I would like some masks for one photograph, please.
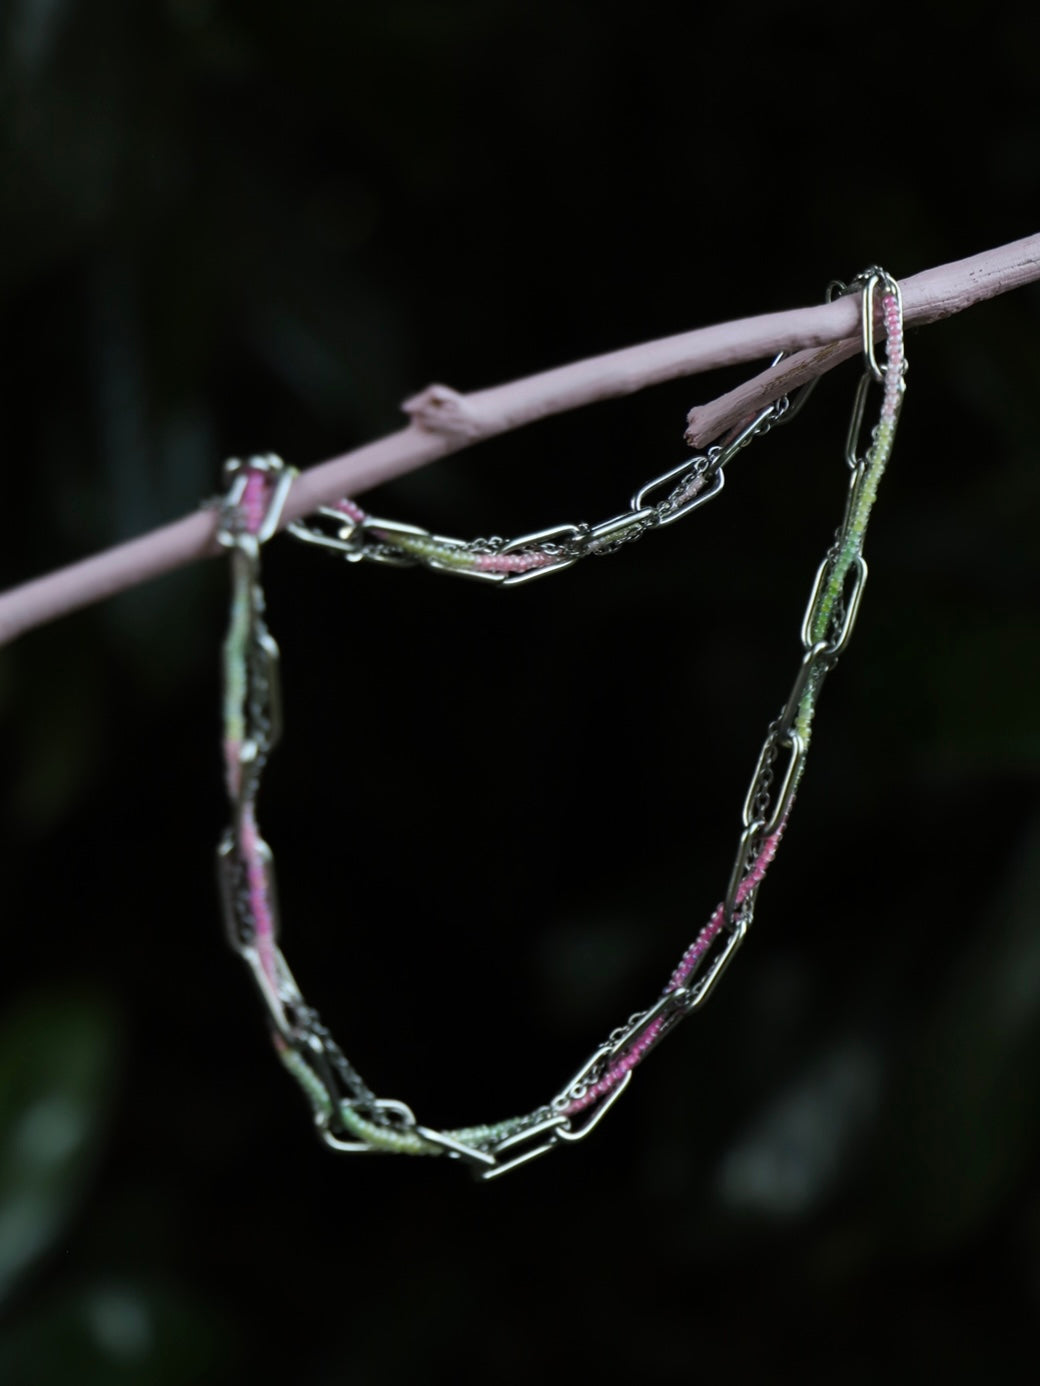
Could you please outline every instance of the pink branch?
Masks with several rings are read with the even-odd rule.
[[[909,327],[920,326],[948,317],[974,304],[1040,279],[1040,235],[1035,235],[993,250],[924,272],[901,282],[905,325]],[[708,404],[694,407],[688,414],[686,440],[693,447],[703,446],[764,405],[836,366],[860,350],[858,325],[854,334],[841,340],[821,338],[819,346],[803,340],[796,345],[808,347]]]
[[[687,440],[700,446],[766,401],[831,368],[859,349],[859,302],[852,297],[826,304],[707,327],[595,357],[464,396],[443,385],[432,385],[404,405],[412,423],[407,428],[312,468],[297,479],[284,507],[283,525],[345,495],[353,495],[488,438],[545,417],[717,367],[760,359],[783,351],[797,354],[717,401],[690,411]],[[217,554],[215,514],[207,509],[0,595],[0,645],[25,631],[200,558]],[[1040,234],[903,280],[904,318],[908,327],[928,323],[1040,278]]]

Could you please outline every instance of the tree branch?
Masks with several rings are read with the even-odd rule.
[[[488,438],[554,414],[718,367],[755,360],[783,351],[794,355],[711,404],[695,407],[688,417],[687,441],[700,446],[769,400],[832,368],[859,349],[860,304],[853,296],[827,304],[724,323],[609,353],[464,396],[444,385],[432,385],[403,405],[412,422],[407,428],[307,470],[295,481],[283,511],[282,525],[344,495],[353,495]],[[193,561],[221,552],[215,538],[217,519],[210,508],[0,595],[0,645],[25,631]],[[905,325],[912,327],[935,321],[1040,278],[1040,234],[902,280]]]

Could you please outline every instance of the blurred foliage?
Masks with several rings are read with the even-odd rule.
[[[932,1250],[956,1245],[979,1233],[989,1220],[1014,1209],[1014,1193],[1035,1174],[1040,1138],[1040,1111],[1032,1079],[1040,1065],[1040,824],[1035,819],[1022,839],[1004,882],[956,962],[943,990],[927,1009],[913,1037],[915,1044],[895,1086],[895,1119],[886,1165],[893,1188],[894,1237]]]
[[[122,1047],[111,1005],[100,997],[50,991],[27,996],[6,1016],[0,1035],[0,1380],[30,1386],[73,1380],[97,1386],[133,1381],[180,1383],[197,1379],[222,1359],[221,1334],[185,1293],[158,1286],[120,1283],[93,1269],[86,1284],[70,1287],[66,1268],[71,1260],[74,1278],[84,1279],[79,1256],[69,1254],[85,1216],[110,1128],[116,1075]],[[13,1319],[20,1303],[31,1306]]]
[[[120,1383],[155,1383],[160,1386],[183,1386],[184,1382],[206,1381],[211,1372],[222,1370],[226,1357],[210,1319],[198,1305],[184,1300],[183,1294],[147,1285],[126,1285],[94,1279],[89,1287],[66,1292],[27,1315],[12,1332],[0,1338],[0,1369],[5,1379],[23,1386],[41,1386],[74,1380],[84,1386],[116,1386]]]
[[[0,1379],[14,1383],[231,1382],[279,1373],[300,1385],[485,1376],[518,1383],[555,1366],[602,1380],[674,1381],[704,1371],[856,1384],[903,1368],[956,1379],[1022,1380],[1040,1278],[1037,739],[1036,394],[1040,292],[1033,286],[911,335],[909,400],[870,541],[871,583],[851,652],[825,693],[809,775],[751,941],[705,1016],[660,1050],[591,1143],[479,1191],[451,1167],[332,1159],[270,1055],[245,978],[222,947],[210,861],[222,820],[215,703],[226,575],[216,566],[178,573],[22,640],[0,659],[7,964],[0,1059]],[[399,402],[434,377],[468,389],[706,322],[804,303],[869,262],[903,276],[1035,231],[1040,135],[1033,68],[1040,22],[1029,7],[919,6],[921,41],[829,4],[636,10],[618,0],[385,0],[380,5],[256,0],[13,0],[0,10],[0,150],[5,176],[0,291],[8,353],[0,416],[9,455],[0,581],[8,585],[174,518],[213,493],[221,456],[271,448],[303,466],[400,425]],[[653,992],[718,895],[747,772],[791,673],[804,594],[841,504],[851,368],[824,383],[800,422],[743,456],[718,507],[518,600],[414,574],[347,571],[272,546],[265,561],[272,623],[284,649],[288,736],[271,769],[264,824],[277,852],[293,968],[369,1081],[444,1123],[490,1118],[545,1100],[597,1038]],[[372,507],[449,533],[508,532],[613,513],[636,486],[678,460],[686,409],[741,379],[742,367],[536,426],[386,487]]]
[[[25,999],[8,1018],[0,1035],[0,1298],[8,1299],[19,1277],[47,1251],[81,1205],[97,1156],[109,1113],[115,1045],[111,1015],[101,1001],[47,995]]]

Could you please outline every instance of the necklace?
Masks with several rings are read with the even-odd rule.
[[[310,1102],[318,1133],[336,1151],[444,1155],[470,1164],[482,1179],[494,1178],[561,1145],[583,1140],[619,1098],[647,1053],[706,1000],[750,928],[760,887],[782,837],[804,770],[819,690],[850,640],[867,574],[862,546],[877,488],[892,449],[905,383],[901,296],[897,282],[876,266],[827,292],[862,292],[864,371],[855,394],[845,452],[850,479],[843,517],[816,575],[801,627],[802,659],[783,709],[770,724],[743,804],[741,835],[723,899],[682,956],[657,1001],[615,1029],[549,1103],[522,1117],[445,1131],[422,1125],[404,1102],[375,1096],[306,1002],[278,945],[277,903],[271,850],[260,835],[255,808],[263,771],[281,731],[277,646],[266,625],[259,549],[275,532],[294,472],[272,455],[229,461],[218,537],[231,556],[232,597],[224,654],[224,778],[234,817],[218,848],[224,915],[230,944],[249,966],[265,1009],[277,1053]],[[744,446],[795,414],[806,395],[792,406],[786,398],[765,408],[720,444],[653,479],[636,492],[627,511],[596,525],[563,525],[512,539],[459,540],[367,514],[349,499],[288,527],[298,539],[354,561],[423,566],[509,588],[563,570],[585,556],[606,554],[690,513],[722,491],[725,465]],[[874,381],[882,387],[879,417],[863,455],[858,448],[867,398]],[[886,326],[885,365],[878,364],[874,340],[876,311]]]

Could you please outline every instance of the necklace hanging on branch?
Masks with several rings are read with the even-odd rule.
[[[231,944],[249,966],[266,1009],[278,1056],[306,1093],[321,1137],[337,1151],[447,1156],[468,1162],[483,1179],[493,1178],[563,1144],[583,1140],[624,1092],[635,1069],[655,1045],[705,1001],[750,928],[759,889],[782,836],[803,774],[819,691],[850,639],[867,575],[862,546],[881,475],[890,456],[905,385],[901,294],[895,280],[874,267],[837,291],[862,293],[864,371],[855,394],[846,446],[850,482],[842,521],[817,573],[800,630],[803,655],[785,705],[769,727],[743,804],[742,831],[723,900],[683,955],[657,1001],[615,1029],[550,1101],[526,1116],[445,1131],[422,1125],[404,1102],[378,1097],[369,1089],[300,992],[278,944],[277,904],[271,851],[259,832],[255,808],[263,771],[281,730],[277,645],[266,627],[260,567],[260,546],[274,534],[293,473],[272,455],[229,463],[219,536],[232,558],[231,618],[224,646],[224,775],[234,818],[218,849],[225,919]],[[796,411],[785,398],[763,410],[723,443],[657,477],[635,493],[628,510],[599,524],[566,524],[507,541],[498,538],[465,542],[369,515],[348,499],[288,528],[297,538],[349,559],[426,567],[510,587],[562,570],[587,555],[606,553],[690,513],[722,490],[726,465],[738,450]],[[866,451],[859,453],[864,412],[872,381],[882,386],[879,416]],[[885,365],[877,361],[874,339],[878,311],[885,327]]]

